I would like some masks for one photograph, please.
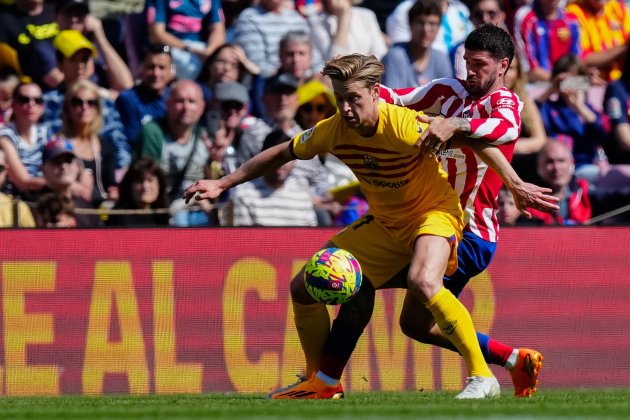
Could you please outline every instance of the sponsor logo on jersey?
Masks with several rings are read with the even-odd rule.
[[[514,102],[512,98],[508,98],[504,97],[497,100],[496,105],[502,107],[512,107],[514,106]]]
[[[408,184],[410,181],[409,179],[405,179],[398,181],[387,181],[378,179],[374,179],[370,180],[371,179],[364,178],[365,182],[371,185],[384,188],[390,188],[395,189],[400,188]]]
[[[300,140],[300,144],[302,144],[309,140],[312,136],[314,132],[315,128],[316,127],[313,127],[305,131],[301,134]]]
[[[378,162],[375,157],[374,157],[370,155],[364,155],[363,159],[364,161],[365,166],[369,169],[377,169],[379,166]]]
[[[438,152],[437,154],[439,158],[444,158],[461,159],[463,160],[467,157],[462,153],[457,153],[455,150],[457,149],[446,149],[448,150],[443,150]]]

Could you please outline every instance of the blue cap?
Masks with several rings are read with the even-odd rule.
[[[45,145],[42,150],[42,161],[45,162],[49,160],[54,159],[59,156],[63,154],[68,154],[74,157],[76,157],[72,143],[69,140],[59,137],[54,138]]]

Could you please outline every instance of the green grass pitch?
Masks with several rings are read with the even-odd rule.
[[[83,396],[43,397],[7,397],[0,400],[0,418],[21,419],[156,419],[233,419],[248,418],[271,419],[370,419],[443,418],[473,418],[486,419],[517,418],[521,419],[536,418],[597,418],[630,418],[630,389],[581,389],[577,390],[541,390],[534,398],[518,399],[506,393],[499,399],[479,401],[454,401],[454,392],[433,393],[429,392],[387,392],[353,393],[343,400],[331,401],[270,401],[260,394],[209,394],[178,396],[114,396],[92,397]]]

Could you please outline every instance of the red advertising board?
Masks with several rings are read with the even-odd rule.
[[[0,266],[0,395],[37,395],[127,393],[265,392],[293,380],[305,367],[293,323],[288,291],[289,279],[334,231],[329,229],[257,229],[77,230],[13,230],[0,232],[2,246]],[[505,343],[536,348],[546,356],[540,384],[545,388],[630,386],[629,336],[626,331],[630,313],[630,229],[616,228],[503,229],[499,249],[490,269],[473,280],[463,296],[478,329]],[[412,342],[401,333],[397,323],[404,291],[379,291],[374,315],[343,377],[347,390],[423,390],[460,389],[466,376],[459,355]],[[509,377],[502,367],[492,366],[503,386],[511,390]]]

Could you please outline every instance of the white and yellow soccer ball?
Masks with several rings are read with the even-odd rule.
[[[304,280],[306,288],[309,293],[316,301],[329,305],[333,305],[342,304],[350,300],[358,291],[362,282],[362,273],[358,260],[349,252],[343,249],[337,248],[327,248],[321,250],[314,255],[306,265],[304,275]]]

